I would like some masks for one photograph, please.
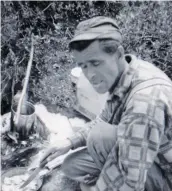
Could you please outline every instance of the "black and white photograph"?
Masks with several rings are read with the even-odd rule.
[[[1,105],[0,131],[1,141],[1,191],[172,191],[172,1],[145,1],[141,0],[125,1],[107,0],[57,1],[1,0],[1,89],[0,93]]]

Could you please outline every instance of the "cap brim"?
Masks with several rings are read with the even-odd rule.
[[[122,40],[121,34],[119,32],[115,31],[116,32],[111,33],[113,32],[107,33],[88,33],[90,32],[86,33],[86,32],[82,34],[76,36],[72,39],[71,39],[70,43],[78,41],[90,40],[103,39],[113,39],[117,41],[121,42]]]
[[[83,33],[85,34],[81,34],[74,37],[70,42],[71,43],[75,41],[88,40],[93,40],[97,38],[100,34],[101,33],[95,34],[97,33]]]

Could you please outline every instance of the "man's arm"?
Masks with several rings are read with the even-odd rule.
[[[71,141],[72,145],[72,149],[75,149],[79,147],[84,146],[86,145],[86,141],[89,133],[92,128],[96,125],[98,125],[98,123],[99,123],[103,120],[98,116],[97,115],[96,119],[93,120],[89,123],[82,129],[76,133],[71,137],[67,138]]]
[[[164,113],[165,107],[163,102],[161,102],[159,98],[160,92],[159,88],[152,87],[140,91],[140,92],[135,94],[128,104],[127,108],[123,114],[120,124],[118,125],[117,144],[113,148],[107,159],[96,185],[96,190],[105,191],[105,190],[130,191],[138,191],[143,190],[146,179],[148,169],[150,168],[157,154],[159,147],[162,134],[163,136],[164,126]],[[147,89],[149,89],[149,94],[147,93]]]
[[[108,107],[107,103],[106,103],[103,110],[101,111],[100,115],[98,115],[95,119],[90,122],[86,124],[86,126],[76,133],[71,137],[67,138],[72,142],[72,149],[75,149],[81,146],[85,146],[86,145],[86,141],[89,133],[92,128],[97,125],[98,125],[98,123],[102,122],[102,120],[106,122],[107,122],[110,114],[108,112]]]

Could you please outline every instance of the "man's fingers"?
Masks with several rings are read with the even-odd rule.
[[[42,157],[40,161],[41,162],[42,162],[50,155],[56,152],[56,148],[51,148],[53,149],[50,149],[46,151],[45,152]]]
[[[85,175],[84,179],[84,183],[87,184],[89,183],[91,177],[90,174],[86,174],[88,175]]]
[[[56,151],[56,152],[47,158],[48,163],[50,161],[51,161],[56,158],[60,156],[62,154],[60,152]]]
[[[95,183],[98,177],[96,176],[92,176],[94,175],[87,174],[86,176],[85,174],[84,181],[85,184],[90,184]]]

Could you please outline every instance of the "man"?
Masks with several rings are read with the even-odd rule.
[[[89,190],[110,191],[142,191],[145,189],[148,191],[168,191],[172,190],[172,100],[170,100],[172,93],[172,84],[169,78],[161,71],[150,63],[138,59],[132,55],[125,55],[122,43],[122,36],[116,23],[113,19],[100,16],[81,22],[77,27],[74,38],[71,40],[70,47],[73,52],[75,60],[82,69],[85,75],[97,92],[102,93],[109,91],[109,97],[102,113],[84,129],[78,132],[75,136],[71,137],[63,142],[60,142],[58,148],[54,148],[48,151],[43,159],[50,155],[48,161],[56,157],[67,152],[71,149],[75,149],[81,146],[86,146],[86,148],[76,152],[67,157],[62,167],[65,174],[72,179],[81,182],[81,188]]]

